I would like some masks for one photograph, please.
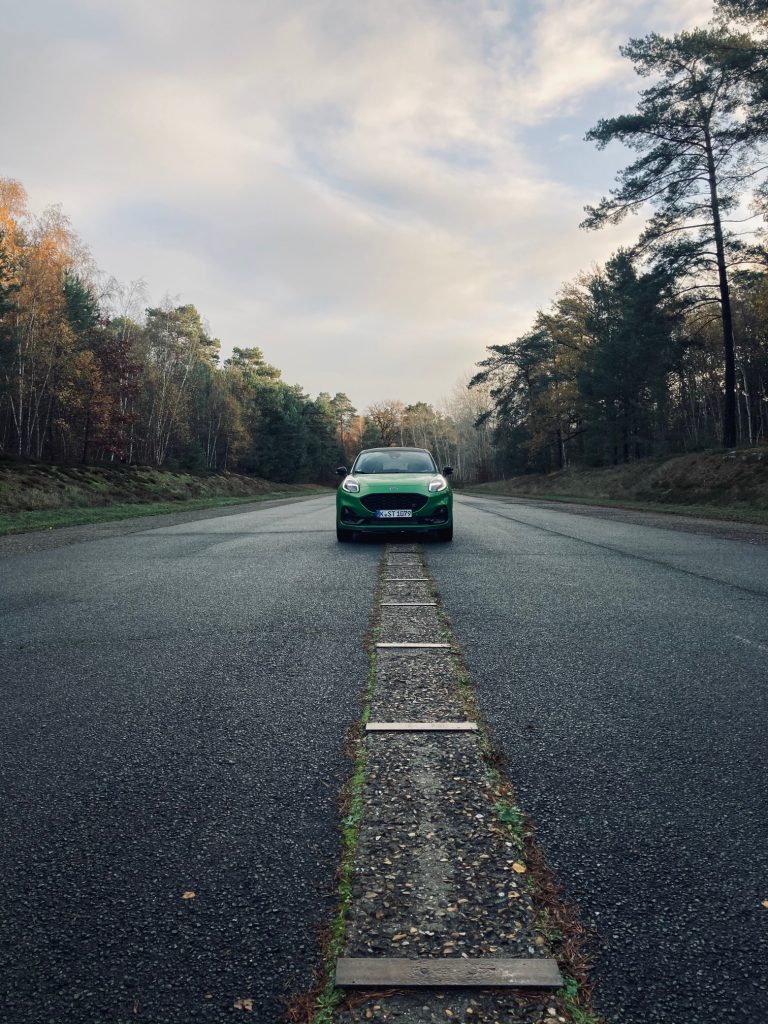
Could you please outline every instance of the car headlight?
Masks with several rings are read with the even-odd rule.
[[[445,490],[448,486],[447,480],[441,475],[440,475],[429,483],[429,492],[439,492]]]
[[[342,489],[349,493],[358,493],[360,490],[360,485],[355,479],[350,476],[347,476],[342,483]]]

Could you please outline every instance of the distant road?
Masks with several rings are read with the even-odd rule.
[[[60,548],[53,537],[0,559],[0,907],[1,1024],[184,1024],[231,1021],[234,999],[253,998],[255,1021],[275,1021],[287,993],[308,984],[318,953],[317,928],[327,921],[334,900],[339,788],[350,772],[341,750],[368,667],[363,648],[382,548],[375,544],[336,545],[331,497],[250,511],[200,514],[191,521],[131,523],[129,532],[71,534]],[[768,546],[654,526],[653,518],[459,496],[455,544],[424,547],[524,807],[538,820],[542,842],[569,895],[598,929],[597,1004],[611,1024],[705,1024],[768,1020],[768,909],[766,772],[768,675]]]
[[[538,821],[541,841],[569,896],[580,905],[583,919],[600,929],[596,1004],[611,1024],[723,1024],[728,1021],[768,1021],[768,910],[760,905],[768,896],[768,550],[757,528],[747,532],[752,543],[721,539],[722,523],[708,527],[656,516],[579,508],[576,515],[553,504],[458,498],[457,538],[452,549],[430,545],[427,558],[478,686],[483,709],[494,730],[525,809]]]

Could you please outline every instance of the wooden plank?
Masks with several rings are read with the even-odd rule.
[[[563,983],[556,961],[551,959],[472,959],[456,958],[434,959],[362,958],[343,957],[336,960],[336,986],[355,988],[466,987],[560,987]]]
[[[395,649],[451,649],[450,643],[432,643],[410,642],[384,642],[375,644],[376,648]]]
[[[381,607],[436,607],[438,603],[434,602],[381,602]]]
[[[366,722],[366,731],[371,732],[397,731],[408,732],[428,731],[433,732],[472,732],[477,731],[477,723],[468,721],[462,722],[424,722],[411,721],[407,722]]]

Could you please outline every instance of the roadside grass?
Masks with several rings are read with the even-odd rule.
[[[291,497],[330,493],[327,488],[311,489],[303,486],[297,490],[286,489],[239,497],[216,497],[145,503],[123,503],[101,506],[86,506],[69,508],[0,512],[0,536],[39,530],[50,530],[63,527],[110,522],[141,517],[254,503]]]
[[[429,578],[442,636],[451,643],[459,660],[458,686],[467,719],[477,722],[479,741],[499,823],[512,844],[524,870],[519,877],[538,905],[536,926],[550,944],[559,962],[564,983],[557,994],[563,1007],[570,1016],[572,1024],[604,1024],[603,1020],[593,1013],[591,1006],[590,958],[585,950],[591,935],[581,926],[576,908],[567,902],[538,842],[534,823],[518,805],[514,788],[505,771],[503,757],[495,747],[491,730],[480,709],[476,689],[442,603],[440,593],[427,565],[423,563],[424,574]]]
[[[495,489],[490,485],[483,485],[482,490],[475,488],[466,488],[462,493],[505,497],[556,503],[562,503],[660,513],[721,521],[768,525],[768,510],[746,505],[730,506],[720,506],[697,504],[677,504],[662,502],[645,502],[626,499],[594,498],[577,495],[528,492],[513,492],[501,488]]]

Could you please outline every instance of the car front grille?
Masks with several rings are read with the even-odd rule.
[[[370,511],[400,509],[410,509],[415,512],[421,509],[427,503],[427,498],[423,495],[412,493],[377,493],[367,495],[361,499],[361,503]]]

